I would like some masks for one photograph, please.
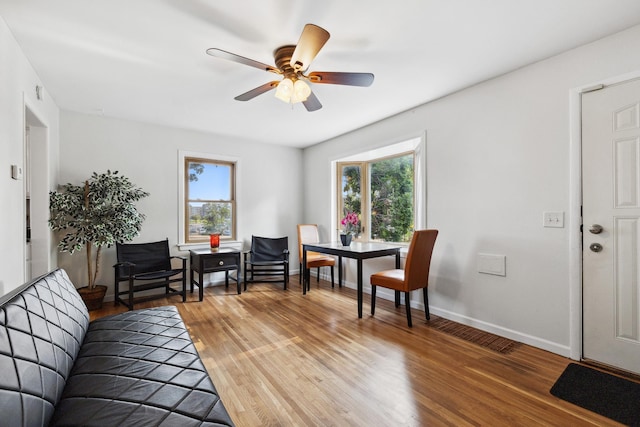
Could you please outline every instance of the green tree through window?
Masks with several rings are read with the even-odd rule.
[[[370,163],[371,218],[371,239],[395,242],[405,242],[410,241],[413,232],[414,216],[413,204],[414,198],[414,176],[413,156],[409,155]]]
[[[356,212],[360,218],[360,239],[365,239],[393,242],[409,242],[413,233],[415,213],[414,204],[415,197],[414,154],[410,153],[394,157],[379,159],[368,162],[348,162],[338,163],[338,168],[340,188],[338,204],[340,220],[347,212]]]
[[[342,216],[343,218],[349,212],[355,212],[360,216],[362,212],[361,191],[361,165],[346,165],[343,167],[342,182],[342,199],[343,203]],[[356,234],[361,233],[361,222],[360,224]]]

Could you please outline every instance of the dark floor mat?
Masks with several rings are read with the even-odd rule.
[[[551,389],[550,393],[559,398],[624,424],[632,426],[640,426],[640,384],[617,376],[584,366],[572,363],[567,367]]]

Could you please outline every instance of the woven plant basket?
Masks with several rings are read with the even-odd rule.
[[[87,287],[82,287],[77,289],[88,310],[96,310],[101,308],[107,290],[107,286],[100,285],[96,285],[92,290]]]

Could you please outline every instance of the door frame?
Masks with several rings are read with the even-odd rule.
[[[569,227],[569,246],[570,276],[569,281],[570,285],[569,292],[569,358],[581,361],[583,353],[583,326],[582,319],[583,315],[582,290],[583,285],[582,278],[583,269],[582,260],[582,234],[580,227],[582,220],[582,138],[581,130],[582,120],[581,98],[582,94],[588,92],[600,86],[606,86],[640,78],[640,69],[632,72],[600,80],[574,88],[570,92],[570,155],[569,176],[570,194],[568,223]]]
[[[33,278],[37,276],[51,270],[53,265],[51,254],[55,252],[55,245],[53,241],[53,235],[48,226],[49,211],[48,206],[49,199],[48,194],[51,187],[51,148],[50,125],[36,105],[23,94],[23,121],[22,125],[23,141],[23,160],[28,156],[31,162],[29,171],[25,162],[23,161],[23,168],[24,173],[23,184],[23,203],[26,203],[26,186],[27,174],[30,174],[31,198],[31,271]],[[30,153],[26,153],[26,148],[24,139],[27,125],[32,128],[31,135]],[[23,255],[26,251],[26,218],[23,214]],[[26,259],[23,269],[26,278],[27,272]],[[34,170],[38,170],[38,174],[30,173]]]

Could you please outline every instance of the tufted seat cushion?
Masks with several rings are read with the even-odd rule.
[[[189,426],[223,426],[233,425],[213,385],[176,308],[171,306],[132,311],[94,320],[89,327],[84,342],[53,418],[52,425],[76,425],[89,426],[122,425],[140,426],[144,425]]]
[[[16,289],[0,299],[0,425],[5,426],[234,426],[218,395],[176,308],[172,306],[131,311],[95,320],[90,323],[87,309],[64,270],[56,270]]]

